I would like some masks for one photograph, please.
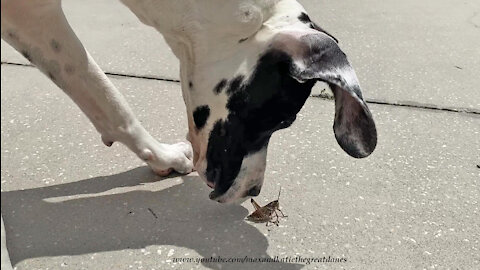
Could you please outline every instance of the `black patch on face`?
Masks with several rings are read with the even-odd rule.
[[[61,47],[59,43],[59,42],[54,39],[52,39],[50,43],[50,45],[53,51],[57,53],[59,53],[61,51]]]
[[[193,84],[190,80],[189,82],[189,87],[192,91],[193,87]]]
[[[230,94],[227,107],[229,114],[226,120],[218,120],[210,133],[207,150],[207,168],[206,173],[208,180],[215,183],[215,193],[220,195],[228,190],[239,173],[243,159],[249,154],[253,154],[266,147],[273,132],[291,125],[295,119],[298,112],[306,101],[315,82],[314,79],[301,84],[290,76],[290,69],[292,65],[292,60],[290,56],[280,50],[269,50],[260,57],[253,73],[248,81],[244,81],[245,76],[237,76],[229,82],[228,90]]]
[[[222,79],[214,88],[213,92],[217,95],[221,93],[225,87],[227,83],[227,80],[226,79]]]
[[[304,23],[309,25],[309,27],[316,30],[324,33],[331,37],[331,38],[335,40],[336,43],[338,43],[338,40],[332,35],[325,30],[323,29],[310,19],[308,15],[306,13],[302,12],[298,17],[299,20]]]
[[[204,105],[198,107],[194,110],[193,115],[194,122],[197,128],[198,129],[202,129],[205,125],[210,113],[210,109],[208,105]]]

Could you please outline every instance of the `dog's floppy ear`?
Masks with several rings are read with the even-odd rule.
[[[375,124],[373,120],[372,115],[363,98],[356,75],[346,56],[335,41],[329,36],[323,33],[318,32],[300,36],[294,36],[290,35],[290,44],[295,44],[299,46],[294,54],[290,72],[293,77],[300,82],[304,82],[310,80],[319,80],[327,83],[333,91],[335,99],[335,116],[333,128],[337,141],[344,151],[353,157],[358,158],[362,158],[367,156],[372,153],[376,146],[377,140],[377,134]],[[292,42],[292,38],[297,41]]]

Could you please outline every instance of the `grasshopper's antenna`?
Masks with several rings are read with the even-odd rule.
[[[281,185],[280,187],[277,200],[279,200],[281,189]]]

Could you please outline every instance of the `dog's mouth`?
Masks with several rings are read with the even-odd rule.
[[[259,195],[261,188],[261,184],[257,185],[258,181],[246,181],[246,179],[242,179],[240,180],[236,179],[226,190],[219,186],[214,185],[213,190],[210,192],[209,197],[212,200],[222,203],[231,204],[229,203],[237,204],[242,203],[250,197],[254,197]],[[255,183],[255,186],[247,183]]]
[[[221,186],[217,186],[214,182],[209,181],[206,177],[201,177],[208,187],[209,187],[213,190],[209,194],[209,199],[216,201],[220,203],[228,203],[226,204],[235,203],[233,204],[243,203],[247,198],[254,197],[259,195],[261,189],[261,185],[252,186],[252,187],[245,189],[243,185],[238,183],[243,181],[234,182],[227,190],[222,189]]]
[[[243,201],[249,197],[254,197],[259,195],[263,182],[266,163],[266,148],[261,149],[263,150],[251,154],[247,156],[241,161],[241,165],[237,173],[233,173],[230,165],[226,168],[219,166],[208,166],[204,159],[199,161],[195,164],[198,174],[202,180],[211,189],[209,196],[210,199],[221,203],[234,203],[238,201]]]
[[[215,188],[215,183],[211,182],[207,180],[206,181],[207,186],[208,186],[213,189]]]
[[[212,189],[215,189],[215,182],[209,180],[206,176],[204,170],[198,170],[198,169],[196,166],[197,172],[202,181],[205,182],[206,185]]]
[[[214,189],[210,192],[209,197],[212,200],[216,200],[226,192],[220,192],[217,187],[217,189],[215,189],[216,185],[215,182],[210,181],[206,176],[206,175],[199,172],[199,175],[200,177],[205,183],[209,188]]]
[[[231,186],[226,190],[221,188],[222,187],[218,185],[214,182],[209,181],[207,178],[203,179],[207,186],[213,189],[209,194],[209,198],[212,200],[222,203],[227,203],[232,202],[232,198],[234,201],[234,197],[238,197],[236,195],[236,188]]]
[[[228,190],[221,190],[220,186],[217,186],[215,183],[208,180],[205,180],[205,181],[207,185],[208,186],[213,189],[210,193],[209,196],[210,199],[213,200],[220,202],[224,202],[224,199],[220,198],[222,197],[226,194]]]

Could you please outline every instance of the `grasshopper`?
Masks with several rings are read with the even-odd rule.
[[[266,227],[270,223],[274,224],[278,226],[279,222],[279,216],[277,212],[278,210],[281,214],[281,217],[287,217],[279,208],[279,200],[281,189],[280,188],[277,200],[275,200],[262,207],[257,203],[256,203],[252,197],[251,202],[255,209],[255,211],[247,217],[247,220],[257,223],[266,223]],[[276,218],[274,221],[274,216]]]

